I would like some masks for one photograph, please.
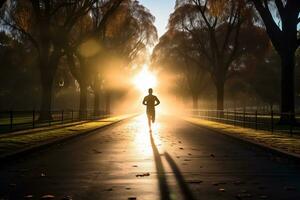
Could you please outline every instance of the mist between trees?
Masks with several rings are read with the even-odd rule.
[[[156,29],[153,24],[155,19],[147,9],[137,1],[131,0],[22,0],[24,1],[12,0],[1,4],[1,33],[0,38],[1,74],[0,109],[17,109],[36,108],[46,112],[40,116],[41,120],[51,118],[46,110],[55,109],[77,108],[83,112],[89,108],[94,109],[95,114],[102,109],[109,110],[125,96],[131,86],[129,80],[144,63],[150,62],[152,69],[160,72],[159,77],[160,86],[171,96],[175,96],[186,105],[191,101],[194,109],[215,109],[219,110],[249,107],[256,109],[274,108],[283,113],[281,120],[282,124],[295,118],[285,118],[287,112],[293,114],[299,109],[300,79],[299,63],[300,57],[298,47],[300,43],[299,34],[299,23],[300,1],[285,0],[176,0],[174,11],[170,16],[167,31],[158,41]],[[153,54],[149,49],[155,45]]]
[[[295,71],[296,61],[300,61],[297,51],[299,44],[299,34],[298,25],[299,21],[300,2],[291,0],[284,1],[278,0],[270,1],[251,0],[247,1],[241,0],[176,0],[175,11],[170,15],[168,30],[161,38],[152,55],[152,61],[155,66],[160,66],[167,71],[176,73],[180,82],[176,89],[177,93],[191,96],[193,100],[193,107],[198,108],[199,98],[203,103],[199,108],[206,109],[224,110],[224,106],[232,109],[237,107],[242,108],[248,107],[255,108],[274,107],[284,113],[281,117],[282,122],[288,121],[286,113],[295,113],[295,99],[298,100],[299,88],[299,75],[297,77],[297,87],[295,87],[295,74],[299,74],[298,70]]]
[[[71,0],[30,0],[20,1],[6,1],[2,8],[1,26],[2,30],[1,37],[2,71],[3,80],[1,92],[2,98],[1,103],[2,109],[9,108],[26,108],[39,106],[41,112],[40,120],[46,120],[50,118],[49,110],[60,108],[73,108],[79,106],[79,110],[84,114],[88,106],[88,97],[93,96],[94,101],[93,105],[95,113],[103,109],[110,110],[111,96],[122,96],[124,92],[124,77],[130,76],[135,71],[129,66],[141,64],[147,56],[147,47],[153,45],[157,38],[157,32],[153,24],[154,18],[145,7],[137,1],[125,0],[81,0],[77,1]],[[111,77],[111,72],[118,72]]]

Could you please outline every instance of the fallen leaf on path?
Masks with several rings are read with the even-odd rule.
[[[247,198],[251,198],[252,196],[252,195],[248,193],[244,193],[242,194],[238,194],[237,197],[238,199]]]
[[[190,184],[200,184],[204,181],[198,180],[192,180],[187,182]]]
[[[61,199],[63,200],[70,200],[74,199],[70,196],[66,196]]]
[[[55,198],[55,196],[50,194],[46,194],[48,195],[44,195],[40,198],[43,200],[50,200]]]
[[[147,173],[139,174],[136,175],[136,177],[141,177],[150,176],[150,173],[148,171]]]
[[[32,199],[33,197],[33,195],[29,194],[30,195],[25,195],[24,198],[27,199]]]
[[[96,154],[101,154],[102,152],[95,149],[93,149],[93,152]]]
[[[225,185],[227,183],[225,182],[216,182],[218,183],[213,183],[214,186]]]

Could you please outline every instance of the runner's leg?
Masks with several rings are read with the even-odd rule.
[[[153,110],[152,115],[152,123],[156,122],[155,121],[155,110]]]
[[[148,123],[149,128],[151,131],[151,114],[149,113],[147,113]]]

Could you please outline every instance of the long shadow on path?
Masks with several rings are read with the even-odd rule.
[[[159,185],[161,197],[162,200],[170,200],[170,190],[168,186],[167,179],[166,179],[164,167],[162,163],[161,155],[158,150],[155,143],[152,133],[152,131],[150,131],[150,137],[151,145],[153,150],[154,158],[156,166],[157,174],[159,182]],[[175,162],[168,152],[166,152],[162,155],[164,155],[174,174],[179,187],[182,193],[183,198],[189,200],[193,200],[195,199],[192,193],[186,183],[183,176],[182,175],[179,168],[176,164]]]

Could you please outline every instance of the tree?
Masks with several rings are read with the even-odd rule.
[[[36,57],[36,53],[32,51],[21,42],[23,41],[14,39],[8,32],[0,32],[0,56],[1,60],[0,75],[0,109],[5,110],[10,109],[14,109],[35,108],[39,100],[40,92],[39,78],[35,59]]]
[[[281,59],[281,71],[282,69],[281,78],[281,123],[286,123],[290,121],[295,122],[295,53],[298,48],[300,44],[300,40],[298,36],[297,28],[300,21],[299,15],[300,11],[300,1],[290,0],[250,0],[254,5],[262,20],[266,28],[266,31],[271,40],[274,47],[278,53]]]
[[[60,59],[64,54],[63,48],[74,26],[79,19],[86,14],[87,14],[96,0],[81,0],[77,1],[67,0],[34,0],[16,1],[16,0],[11,3],[11,8],[6,9],[6,13],[2,19],[4,22],[11,30],[24,37],[33,45],[38,53],[38,64],[40,73],[42,90],[42,100],[39,120],[48,120],[52,118],[50,111],[51,107],[52,92],[53,82]]]
[[[104,2],[95,4],[91,10],[91,15],[86,18],[82,18],[82,22],[74,29],[78,30],[67,48],[69,58],[70,68],[75,77],[78,81],[81,89],[80,110],[85,112],[87,107],[86,98],[86,89],[90,86],[94,93],[94,112],[96,116],[99,111],[99,105],[101,86],[105,78],[104,69],[110,67],[118,67],[121,72],[122,68],[129,65],[141,52],[146,49],[146,45],[151,43],[156,36],[156,30],[153,24],[154,18],[144,6],[140,5],[138,1],[122,0],[113,1],[109,0]],[[117,64],[122,66],[112,66],[110,63],[116,60],[122,61]],[[110,99],[108,94],[106,99]]]
[[[203,92],[205,88],[208,83],[208,73],[204,69],[202,58],[197,52],[193,46],[194,44],[193,42],[187,33],[178,31],[168,31],[161,37],[159,42],[156,46],[153,52],[152,57],[152,66],[162,66],[163,70],[172,74],[177,74],[177,77],[181,83],[185,83],[187,89],[192,98],[193,102],[193,109],[198,109],[198,101],[199,97]]]
[[[86,15],[79,20],[74,29],[75,31],[71,37],[69,37],[69,42],[65,48],[68,53],[68,58],[70,70],[77,81],[78,81],[80,89],[80,104],[79,109],[80,113],[80,117],[84,118],[87,110],[87,101],[88,87],[92,85],[92,80],[97,73],[94,73],[92,65],[92,60],[101,54],[100,48],[104,48],[102,38],[99,38],[99,35],[102,35],[102,32],[105,27],[104,25],[111,15],[117,10],[120,5],[124,0],[108,0],[106,1],[96,2],[93,6],[89,14]],[[94,104],[98,107],[97,103]],[[97,115],[96,111],[94,115]]]
[[[155,19],[149,11],[149,10],[139,3],[140,2],[135,0],[133,1],[124,1],[117,10],[108,17],[106,23],[103,23],[102,34],[98,36],[98,40],[102,41],[101,45],[106,51],[100,53],[98,61],[94,71],[92,85],[91,85],[95,95],[94,110],[96,113],[99,109],[99,102],[100,88],[104,81],[109,84],[107,80],[110,80],[110,74],[104,72],[109,68],[123,75],[128,74],[131,69],[131,65],[135,64],[139,58],[144,57],[148,47],[152,46],[157,39],[157,32],[154,23]],[[106,85],[106,104],[107,110],[109,110],[111,99],[111,90]]]
[[[238,39],[242,22],[242,11],[243,7],[240,1],[229,1],[225,3],[225,1],[219,2],[221,1],[204,1],[197,0],[193,1],[178,1],[177,10],[171,15],[170,22],[170,27],[179,28],[190,33],[199,44],[199,49],[201,49],[201,54],[205,55],[206,60],[208,61],[209,65],[207,66],[217,90],[217,110],[223,110],[224,94],[224,85],[228,74],[229,68],[234,58],[235,58],[238,46]]]
[[[245,2],[241,0],[216,1],[210,0],[178,0],[175,12],[171,15],[169,24],[170,29],[181,30],[189,33],[193,39],[195,44],[198,44],[198,51],[205,59],[207,70],[211,76],[217,92],[217,110],[223,110],[224,106],[224,87],[225,83],[239,67],[242,67],[242,62],[246,56],[252,53],[257,53],[257,51],[253,51],[261,48],[261,44],[255,44],[248,42],[244,44],[242,42],[248,41],[242,39],[252,35],[252,31],[256,31],[253,15],[253,11],[251,7],[247,6]]]

